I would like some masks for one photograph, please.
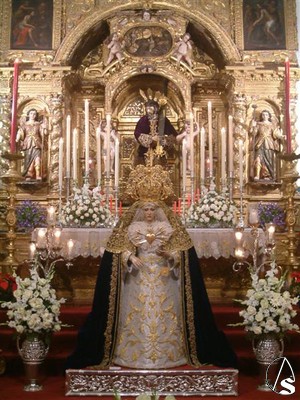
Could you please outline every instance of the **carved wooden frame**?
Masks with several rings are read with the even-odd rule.
[[[2,2],[2,20],[0,26],[1,31],[0,51],[6,52],[6,58],[9,57],[9,53],[23,52],[27,53],[28,52],[50,52],[57,49],[60,45],[61,41],[62,29],[62,16],[61,9],[63,0],[53,0],[53,16],[52,39],[52,50],[38,50],[16,49],[11,49],[10,44],[11,27],[12,7],[12,0],[7,0]]]
[[[295,0],[283,0],[284,11],[285,27],[286,44],[286,48],[278,50],[279,49],[261,50],[245,50],[248,52],[278,52],[286,50],[297,50],[296,21],[296,5]],[[243,13],[243,0],[234,0],[234,14],[235,36],[235,41],[238,48],[245,51],[244,40],[244,36]]]

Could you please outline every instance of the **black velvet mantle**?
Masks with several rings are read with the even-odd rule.
[[[237,367],[237,359],[223,332],[219,331],[215,323],[195,249],[191,247],[187,252],[182,252],[182,292],[183,302],[182,306],[185,323],[186,346],[190,364],[197,367],[201,364],[210,364],[222,367]],[[66,368],[83,368],[89,366],[96,368],[106,368],[111,364],[116,336],[117,328],[121,274],[120,257],[109,252],[105,251],[101,263],[96,284],[92,309],[78,334],[77,349],[67,358]]]

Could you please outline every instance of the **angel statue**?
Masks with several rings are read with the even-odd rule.
[[[111,39],[107,45],[109,52],[108,58],[105,64],[107,66],[115,59],[117,59],[119,61],[121,61],[123,56],[123,48],[122,50],[123,45],[118,36],[117,33],[113,33]]]
[[[250,126],[250,135],[252,136],[253,150],[253,177],[254,181],[263,180],[276,181],[277,175],[276,165],[277,163],[277,155],[280,150],[280,142],[283,138],[282,130],[279,125],[273,122],[271,114],[268,110],[262,110],[259,121],[253,119]]]
[[[27,116],[21,118],[15,141],[20,144],[20,149],[25,155],[22,174],[25,177],[26,181],[34,180],[41,181],[46,176],[46,172],[43,166],[43,162],[45,146],[44,140],[46,135],[48,134],[48,126],[47,119],[44,117],[40,122],[37,110],[34,107],[27,112]]]
[[[236,367],[237,361],[236,356],[225,336],[218,328],[214,320],[196,252],[188,233],[179,218],[165,202],[173,196],[174,192],[170,175],[159,164],[152,167],[139,165],[130,173],[127,184],[126,195],[134,202],[121,217],[108,240],[102,260],[96,285],[92,310],[79,332],[76,350],[68,358],[65,368],[79,368],[90,367],[94,369],[100,369],[118,366],[136,369],[154,370],[187,365],[198,367],[204,364],[211,364],[223,367]]]
[[[115,140],[120,137],[117,130],[118,124],[117,120],[112,120],[112,123],[110,133],[110,139],[108,144],[107,129],[107,125],[106,120],[102,120],[99,125],[100,131],[100,136],[102,139],[104,144],[103,149],[103,153],[104,165],[106,165],[107,157],[108,153],[110,157],[110,168],[111,172],[114,172],[115,150]]]
[[[180,142],[185,143],[186,148],[187,152],[187,168],[190,172],[191,168],[191,145],[193,142],[195,138],[199,133],[200,131],[199,125],[197,122],[194,124],[193,135],[192,139],[190,136],[191,132],[190,131],[190,122],[186,121],[185,122],[184,126],[181,132],[177,135],[176,140],[176,141],[180,143]]]
[[[185,33],[183,36],[175,45],[174,55],[179,63],[181,62],[179,61],[185,61],[192,69],[192,44],[191,37],[189,33]]]

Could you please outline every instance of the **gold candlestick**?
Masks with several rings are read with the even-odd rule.
[[[11,273],[18,266],[18,262],[15,257],[15,244],[16,234],[15,229],[17,220],[16,219],[16,213],[15,202],[16,198],[17,188],[16,184],[22,180],[22,176],[18,173],[17,168],[17,161],[23,158],[23,156],[19,154],[15,153],[6,153],[1,156],[9,161],[9,168],[7,172],[3,175],[0,178],[6,186],[6,191],[7,189],[9,203],[7,209],[6,222],[8,227],[8,231],[6,235],[8,244],[7,246],[8,254],[6,258],[1,262],[1,266],[2,272],[5,268],[5,271]]]
[[[283,242],[287,244],[288,256],[285,264],[289,271],[298,269],[299,265],[299,260],[296,255],[297,245],[297,235],[295,231],[295,227],[297,211],[295,205],[294,197],[296,189],[295,187],[295,183],[299,177],[296,168],[294,161],[300,158],[300,155],[296,155],[294,152],[290,154],[284,154],[279,157],[284,160],[282,182],[283,180],[283,197],[286,202],[286,211],[287,239]]]

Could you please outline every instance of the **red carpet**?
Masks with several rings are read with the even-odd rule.
[[[17,400],[36,399],[55,400],[65,398],[63,369],[64,361],[75,347],[77,332],[90,310],[90,306],[63,305],[61,319],[65,323],[73,326],[69,328],[65,328],[60,332],[54,335],[47,358],[41,369],[41,379],[45,389],[41,392],[33,393],[27,393],[23,391],[24,377],[22,362],[17,352],[16,345],[13,335],[14,331],[4,326],[0,326],[0,347],[7,363],[6,372],[0,376],[0,400],[12,399]],[[239,399],[244,400],[256,399],[263,400],[279,398],[277,393],[269,392],[265,393],[255,390],[259,382],[257,363],[254,358],[251,342],[246,339],[244,330],[239,327],[227,327],[229,323],[239,322],[238,312],[240,308],[233,306],[221,306],[213,305],[213,311],[219,328],[224,331],[236,352],[239,360]],[[294,333],[289,335],[286,341],[284,354],[290,362],[296,374],[296,393],[288,398],[300,398],[300,335]],[[5,322],[5,310],[0,310],[0,323]],[[294,322],[300,324],[300,314]],[[99,398],[90,395],[89,398]]]

